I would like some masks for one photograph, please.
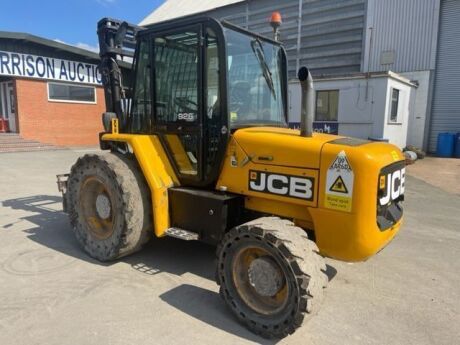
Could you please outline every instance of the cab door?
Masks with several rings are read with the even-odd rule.
[[[211,186],[215,183],[223,156],[223,152],[227,138],[227,128],[226,117],[222,111],[221,98],[223,84],[220,71],[222,67],[221,51],[219,51],[217,36],[211,28],[201,24],[178,28],[154,34],[152,38],[153,94],[154,109],[153,132],[158,133],[182,185],[201,186]]]

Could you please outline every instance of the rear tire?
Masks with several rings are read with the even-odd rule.
[[[116,259],[138,251],[148,240],[152,231],[150,192],[134,156],[115,153],[108,153],[104,154],[88,154],[78,159],[72,168],[68,182],[67,200],[71,225],[79,243],[90,256],[101,261],[107,261]]]
[[[315,243],[308,238],[304,230],[296,226],[292,222],[274,217],[263,217],[237,227],[226,234],[217,250],[217,264],[216,279],[220,289],[220,295],[238,319],[250,330],[266,338],[281,338],[293,333],[309,316],[314,314],[318,309],[323,297],[323,290],[328,280],[325,273],[326,267]]]

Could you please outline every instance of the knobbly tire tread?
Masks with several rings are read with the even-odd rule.
[[[216,270],[216,280],[220,288],[221,296],[240,322],[253,332],[265,338],[282,338],[292,333],[317,312],[323,298],[323,290],[327,284],[328,280],[324,258],[320,255],[317,245],[309,239],[305,231],[301,228],[296,226],[290,221],[274,217],[263,217],[233,228],[226,234],[216,250],[217,261]],[[293,275],[288,280],[295,288],[292,299],[288,304],[287,310],[281,318],[281,322],[273,323],[269,319],[265,319],[257,313],[246,306],[238,296],[232,295],[233,283],[226,278],[226,270],[231,270],[231,267],[225,267],[225,259],[233,245],[237,246],[243,238],[257,239],[269,245],[285,260]]]
[[[79,243],[90,256],[101,261],[111,261],[138,251],[150,238],[152,230],[152,212],[149,188],[135,158],[132,154],[122,154],[111,152],[100,154],[87,154],[79,158],[76,163],[72,166],[68,182],[67,201],[69,217],[72,228]],[[103,179],[115,200],[115,206],[112,202],[113,211],[117,214],[114,223],[114,232],[108,239],[100,240],[91,235],[82,218],[79,206],[79,194],[81,183],[89,176],[96,176]]]

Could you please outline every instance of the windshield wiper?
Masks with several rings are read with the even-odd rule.
[[[273,79],[272,78],[272,74],[268,65],[266,61],[264,52],[263,47],[259,40],[255,39],[251,41],[251,47],[258,61],[263,73],[263,75],[270,90],[274,98],[275,99],[276,99],[276,95],[274,87]]]

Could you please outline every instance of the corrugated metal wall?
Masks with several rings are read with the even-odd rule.
[[[249,0],[244,2],[214,10],[206,13],[217,18],[224,19],[264,35],[271,37],[273,32],[268,22],[272,11],[279,11],[283,18],[283,24],[281,28],[281,38],[288,53],[289,77],[295,77],[298,66],[305,65],[311,69],[314,75],[325,74],[341,74],[349,72],[359,72],[361,68],[363,39],[366,7],[366,0],[288,0],[284,1],[276,0]]]
[[[460,25],[460,0],[443,0],[441,3],[441,10],[438,47],[435,77],[435,82],[432,105],[431,125],[429,136],[429,151],[433,153],[436,149],[437,136],[440,132],[460,132]]]
[[[369,57],[369,71],[382,71],[391,70],[397,72],[402,72],[422,70],[431,70],[435,68],[436,45],[439,4],[439,0],[368,0],[368,15],[367,32],[368,36],[366,53]],[[385,53],[393,55],[394,63],[389,63],[382,58]],[[364,72],[368,71],[366,62]],[[372,30],[372,42],[369,41]]]

